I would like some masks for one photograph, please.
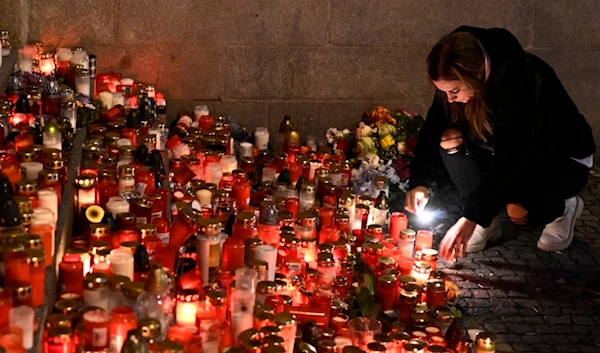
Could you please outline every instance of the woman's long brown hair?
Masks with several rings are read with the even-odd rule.
[[[492,127],[488,117],[490,112],[482,96],[486,77],[485,54],[476,37],[466,32],[457,32],[445,36],[438,41],[429,54],[427,60],[427,73],[431,81],[444,80],[448,81],[459,80],[475,92],[473,96],[466,104],[449,103],[445,92],[438,91],[450,114],[451,122],[457,122],[465,118],[470,127],[472,136],[485,141],[493,134]]]

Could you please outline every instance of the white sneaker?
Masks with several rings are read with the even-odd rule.
[[[471,253],[480,251],[485,249],[488,240],[496,239],[501,236],[500,215],[497,215],[493,220],[489,227],[484,228],[479,225],[476,226],[474,232],[472,236],[469,240],[466,246],[466,253]]]
[[[576,196],[569,199],[565,200],[565,210],[563,215],[545,226],[541,236],[538,241],[537,246],[540,250],[549,251],[558,251],[566,249],[571,243],[573,239],[576,220],[580,217],[584,207],[584,202],[580,197]]]

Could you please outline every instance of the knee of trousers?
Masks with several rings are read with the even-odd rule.
[[[518,204],[513,204],[511,203],[506,206],[507,215],[513,223],[520,225],[526,224],[528,220],[528,216],[529,214],[528,210],[523,207],[522,205]]]
[[[464,142],[462,137],[462,133],[458,130],[454,129],[448,129],[442,134],[440,144],[441,148],[445,150],[447,153],[452,154],[457,152],[460,146],[462,146]]]

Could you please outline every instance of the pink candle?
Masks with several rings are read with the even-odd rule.
[[[433,245],[433,234],[431,231],[425,230],[419,230],[416,235],[415,250],[416,251],[420,251],[423,249],[431,249]]]

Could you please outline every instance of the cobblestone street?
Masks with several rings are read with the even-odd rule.
[[[537,249],[536,244],[542,229],[517,229],[507,221],[503,221],[503,238],[489,245],[485,251],[473,254],[444,269],[451,279],[460,287],[462,299],[459,303],[463,310],[464,324],[467,328],[483,328],[496,334],[499,342],[497,352],[600,352],[600,174],[591,173],[587,187],[581,195],[585,202],[585,210],[577,225],[574,241],[569,248],[561,252],[548,253]],[[444,235],[443,228],[438,233]],[[441,236],[436,236],[438,242]]]

